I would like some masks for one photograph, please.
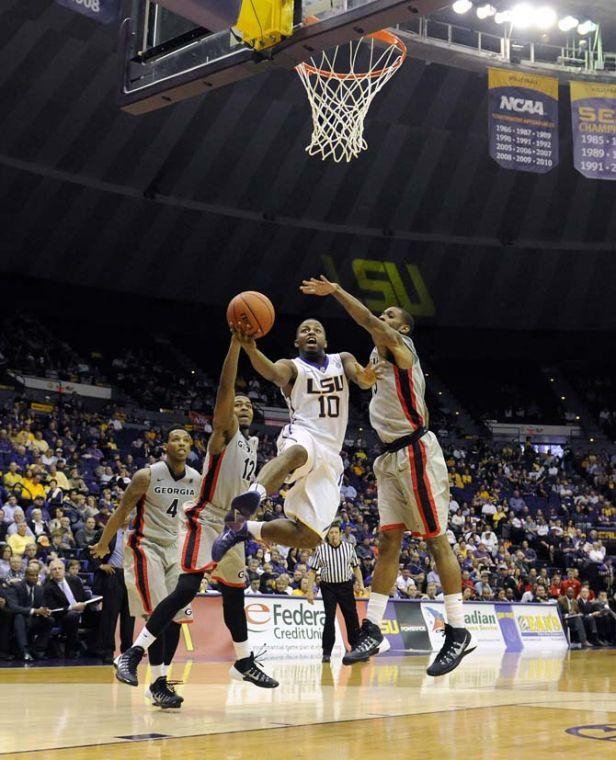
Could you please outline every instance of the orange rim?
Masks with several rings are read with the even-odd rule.
[[[296,68],[301,69],[310,74],[322,76],[326,78],[342,80],[372,78],[379,78],[393,69],[398,69],[405,59],[407,54],[407,49],[402,40],[392,33],[386,30],[379,31],[366,35],[361,39],[372,38],[388,45],[396,47],[399,53],[398,57],[389,65],[369,72],[359,73],[340,73],[333,71],[324,70],[305,62],[299,64]],[[307,17],[304,22],[310,23],[314,23],[319,20],[315,17]]]

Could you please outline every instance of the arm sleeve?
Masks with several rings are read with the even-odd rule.
[[[352,547],[350,558],[350,563],[352,568],[353,567],[354,568],[359,566],[359,561],[354,547]]]
[[[315,572],[319,572],[323,566],[323,562],[322,555],[318,547],[313,554],[309,559],[309,567],[315,571]]]

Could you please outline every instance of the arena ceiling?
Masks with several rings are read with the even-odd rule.
[[[293,72],[274,72],[138,118],[116,108],[116,29],[95,24],[46,0],[4,0],[0,10],[0,271],[172,299],[222,304],[239,288],[263,289],[289,314],[301,309],[295,283],[300,277],[326,269],[377,307],[392,296],[411,308],[419,318],[438,325],[475,325],[529,329],[616,328],[612,294],[616,279],[616,184],[587,181],[573,170],[568,92],[561,91],[561,166],[546,176],[501,171],[488,157],[485,76],[414,61],[407,63],[373,106],[367,125],[368,152],[350,165],[328,165],[305,155],[310,120],[304,94]],[[609,0],[593,4],[594,11],[616,17]]]

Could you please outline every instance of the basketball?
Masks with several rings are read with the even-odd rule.
[[[256,338],[262,337],[270,331],[275,321],[275,310],[269,298],[263,294],[255,291],[245,291],[235,296],[230,302],[227,309],[227,321],[231,324],[238,324],[245,328],[246,332]]]

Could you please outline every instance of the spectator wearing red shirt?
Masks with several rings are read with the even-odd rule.
[[[548,591],[549,596],[552,598],[557,599],[561,596],[563,596],[565,592],[562,588],[562,579],[560,574],[555,573],[552,578]]]
[[[576,599],[579,595],[582,585],[580,581],[575,577],[576,571],[570,568],[567,572],[568,576],[567,579],[562,582],[561,587],[563,594],[567,592],[565,591],[570,587],[574,589],[574,596]]]

